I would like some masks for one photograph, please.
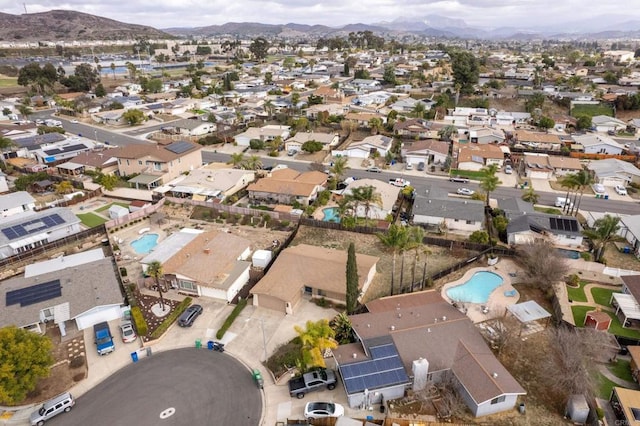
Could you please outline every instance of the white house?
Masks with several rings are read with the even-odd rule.
[[[449,143],[443,141],[431,139],[406,143],[406,147],[402,147],[401,154],[404,159],[405,163],[415,165],[422,163],[426,165],[437,164],[444,164],[449,154]]]
[[[451,197],[444,191],[435,186],[428,186],[424,193],[416,193],[413,209],[412,211],[414,215],[413,220],[414,224],[443,228],[447,230],[469,233],[482,229],[485,218],[484,213],[484,204],[482,201],[459,197]]]
[[[385,157],[391,148],[393,140],[392,138],[379,134],[377,135],[369,136],[361,141],[351,143],[345,150],[340,152],[334,151],[334,155],[344,155],[353,158],[368,158],[372,153],[377,151],[381,157]]]
[[[23,213],[35,210],[35,200],[27,191],[20,191],[0,196],[0,217],[4,218]]]
[[[335,133],[333,134],[314,132],[299,132],[285,141],[285,150],[289,151],[290,150],[301,151],[303,144],[308,141],[314,141],[322,143],[323,146],[323,150],[329,150],[333,147],[337,146],[339,142],[339,134]]]
[[[626,123],[618,119],[604,115],[598,115],[592,117],[592,125],[597,132],[601,132],[605,133],[610,132],[616,132],[617,130],[626,129]]]
[[[171,127],[173,127],[178,134],[190,136],[201,136],[216,131],[217,127],[216,123],[194,119],[182,119],[171,123]]]
[[[640,183],[640,169],[631,163],[613,158],[591,161],[587,166],[587,168],[594,173],[596,182],[606,186],[613,186],[618,185],[627,186],[630,182]]]
[[[260,128],[250,128],[234,137],[236,144],[242,146],[249,146],[252,139],[258,139],[264,142],[273,140],[277,137],[281,137],[283,141],[289,137],[290,133],[290,126],[272,125],[267,125]]]
[[[617,155],[621,154],[625,147],[608,136],[592,134],[573,136],[576,143],[582,145],[584,148],[584,152],[590,154],[602,154]]]
[[[348,185],[343,191],[333,191],[345,197],[352,194],[353,189],[370,186],[374,187],[374,193],[380,194],[380,203],[370,205],[368,211],[365,205],[359,204],[356,213],[356,217],[367,217],[371,219],[385,220],[392,212],[394,206],[398,199],[401,188],[389,184],[376,179],[370,179],[366,178],[352,181]]]

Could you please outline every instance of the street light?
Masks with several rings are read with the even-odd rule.
[[[262,333],[263,340],[264,360],[266,363],[267,359],[267,343],[264,325],[264,320],[261,318],[256,318],[250,317],[245,320],[245,322],[247,322],[251,320],[256,320],[260,321]]]

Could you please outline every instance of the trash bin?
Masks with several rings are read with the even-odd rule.
[[[609,195],[607,194],[605,194],[604,197],[604,199],[608,200],[609,199]]]
[[[207,342],[207,346],[209,350],[213,350],[214,348],[214,342],[211,340]]]
[[[152,355],[152,349],[151,347],[147,347],[146,350],[146,356],[149,357]]]
[[[195,342],[195,346],[198,350],[199,349],[203,346],[202,345],[201,339],[196,339]]]
[[[520,414],[525,414],[525,405],[526,404],[522,403],[520,404],[519,405],[519,410]]]
[[[131,355],[132,360],[135,364],[138,360],[138,353],[136,352],[132,352]]]

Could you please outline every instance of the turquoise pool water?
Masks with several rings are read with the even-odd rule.
[[[157,244],[158,234],[146,234],[141,237],[129,243],[136,253],[141,254],[148,254]]]
[[[565,249],[556,249],[560,254],[563,257],[571,259],[579,259],[580,257],[580,252],[575,250]]]
[[[327,208],[323,209],[323,221],[338,222],[340,222],[340,219],[338,215],[338,208],[336,207],[330,207],[332,208]]]
[[[471,278],[463,284],[452,287],[445,291],[449,298],[457,302],[478,303],[486,303],[492,291],[501,285],[502,285],[503,281],[502,277],[494,273],[485,271],[480,271],[473,274]]]

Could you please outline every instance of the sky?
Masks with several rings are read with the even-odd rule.
[[[608,19],[613,23],[617,19],[607,18],[597,21],[598,17],[619,16],[618,22],[629,20],[640,20],[640,8],[631,6],[630,0],[609,0],[597,3],[595,8],[583,0],[359,0],[198,0],[47,0],[24,3],[29,13],[41,12],[56,9],[65,9],[88,13],[125,22],[151,26],[156,28],[185,27],[195,27],[234,22],[256,22],[270,24],[283,24],[291,22],[302,24],[320,24],[336,27],[351,23],[374,23],[393,20],[400,17],[409,17],[414,20],[431,15],[437,15],[463,20],[468,26],[485,29],[490,29],[507,26],[511,27],[534,28],[538,25],[551,25],[587,19],[599,24]],[[0,0],[0,12],[15,14],[24,14],[23,2],[12,0]]]

